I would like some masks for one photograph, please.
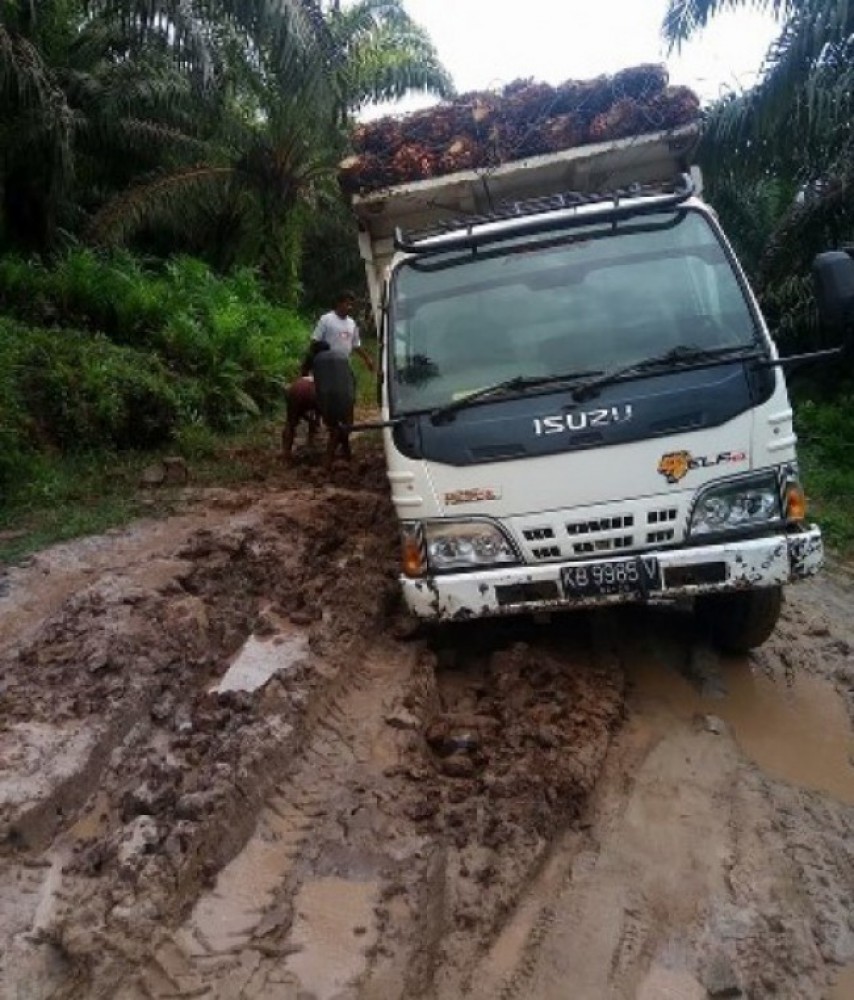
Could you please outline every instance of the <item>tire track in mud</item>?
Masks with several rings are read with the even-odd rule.
[[[623,677],[607,632],[607,615],[578,615],[544,627],[511,621],[495,624],[490,646],[489,632],[476,626],[473,645],[487,647],[474,655],[464,644],[454,669],[438,673],[439,702],[495,713],[500,719],[500,747],[492,752],[480,816],[469,816],[480,835],[451,842],[447,869],[454,876],[449,894],[450,914],[426,996],[441,999],[464,996],[515,996],[523,988],[539,942],[544,938],[553,918],[547,886],[564,878],[561,845],[582,839],[578,829],[623,711]]]
[[[286,490],[226,490],[203,516],[182,515],[182,527],[148,548],[137,533],[128,558],[98,556],[111,570],[96,580],[75,562],[71,578],[88,582],[60,604],[62,562],[46,554],[54,575],[42,623],[28,597],[27,634],[0,649],[0,677],[8,713],[0,730],[0,993],[35,1000],[161,1000],[199,996],[219,1000],[510,1000],[578,997],[653,1000],[704,995],[708,962],[721,959],[750,996],[819,1000],[834,966],[854,959],[854,932],[850,932],[852,809],[770,779],[749,763],[725,727],[707,727],[700,696],[726,697],[731,671],[677,614],[620,612],[569,616],[542,627],[522,619],[415,631],[399,611],[396,542],[380,464],[374,456],[335,487],[285,481]],[[822,590],[815,601],[789,610],[778,634],[752,662],[758,674],[778,680],[831,676],[854,708],[853,640],[837,629],[843,596],[818,611]],[[210,690],[245,659],[273,668],[256,690]],[[13,798],[7,779],[27,793]]]
[[[383,772],[398,762],[409,733],[386,724],[385,717],[405,695],[414,671],[414,650],[374,647],[326,693],[312,714],[317,718],[293,767],[285,771],[267,802],[245,847],[219,874],[215,885],[198,899],[187,921],[156,950],[152,967],[141,974],[139,992],[129,989],[118,996],[160,998],[208,993],[259,996],[276,989],[282,997],[301,987],[319,995],[337,991],[366,971],[369,954],[376,944],[380,870],[418,847],[386,829],[391,819],[383,804],[393,800],[393,790]],[[336,923],[323,894],[333,890],[336,907],[350,910]]]
[[[615,613],[612,632],[629,687],[627,724],[613,742],[582,830],[568,833],[556,843],[540,875],[529,885],[503,929],[476,963],[468,985],[456,992],[473,1000],[563,999],[569,987],[577,1000],[659,1000],[664,996],[701,1000],[710,994],[825,1000],[841,966],[852,963],[854,940],[849,918],[854,879],[850,847],[854,810],[842,802],[769,777],[754,764],[736,741],[748,735],[707,712],[735,713],[741,725],[743,713],[729,701],[745,687],[740,680],[750,663],[720,659],[679,613]],[[847,694],[849,647],[838,625],[820,618],[808,591],[801,606],[788,611],[778,638],[752,659],[755,670],[784,688],[797,682],[792,665],[835,679]],[[803,636],[818,631],[827,659],[806,661]],[[776,696],[764,686],[766,700]]]
[[[2,847],[5,886],[27,887],[0,897],[0,935],[16,947],[0,946],[0,993],[14,974],[12,951],[27,951],[36,913],[18,897],[43,895],[37,940],[68,966],[60,976],[47,975],[43,961],[20,988],[25,996],[91,995],[91,967],[127,965],[149,928],[181,910],[202,882],[239,847],[252,828],[251,818],[271,781],[264,771],[265,756],[273,765],[311,713],[312,699],[338,672],[341,660],[363,632],[388,613],[387,598],[395,584],[389,572],[389,538],[342,528],[355,515],[365,520],[367,529],[387,512],[384,498],[374,493],[324,489],[257,499],[255,509],[245,513],[247,498],[223,498],[219,532],[206,529],[174,539],[178,571],[163,575],[152,587],[150,563],[132,563],[80,595],[72,595],[24,643],[7,651],[2,674],[11,720],[0,732],[3,749],[19,747],[22,728],[60,723],[101,734],[104,716],[113,723],[95,761],[83,754],[67,761],[67,778],[27,783],[11,754],[2,756],[0,814],[8,832]],[[336,653],[309,677],[301,667],[255,698],[238,694],[211,698],[206,689],[250,632],[268,633],[290,616],[301,621],[315,647],[323,649],[333,628]],[[96,784],[105,821],[95,836],[69,833],[83,811],[83,826],[99,828],[82,806]],[[339,596],[341,565],[362,569],[366,593]],[[336,614],[321,617],[305,604],[324,591],[336,601]],[[25,821],[33,808],[52,817],[46,830]],[[216,837],[205,830],[210,814],[225,813]],[[318,559],[321,550],[335,555],[337,564]],[[115,726],[115,718],[131,719],[132,725]],[[23,778],[26,802],[17,794]],[[25,877],[32,870],[50,877]]]
[[[147,549],[138,533],[126,564],[116,555],[107,574],[90,583],[86,567],[69,556],[68,596],[60,604],[62,559],[47,555],[55,574],[41,624],[30,600],[27,635],[0,651],[9,716],[0,732],[0,746],[27,750],[26,730],[98,736],[97,753],[69,753],[57,737],[42,744],[32,769],[47,779],[26,786],[26,802],[0,797],[6,836],[0,844],[0,991],[34,1000],[66,998],[209,996],[284,997],[308,983],[317,998],[350,990],[367,1000],[434,995],[446,970],[482,948],[540,865],[557,832],[579,815],[620,712],[621,684],[603,667],[588,666],[585,630],[545,633],[520,623],[460,631],[459,648],[450,657],[447,638],[418,637],[398,614],[395,531],[381,482],[370,470],[371,489],[331,487],[217,494],[216,505]],[[259,690],[211,692],[211,687],[252,645],[252,655],[282,660]],[[0,777],[20,782],[23,764],[3,761]],[[309,640],[302,659],[289,655],[295,632]],[[471,730],[457,747],[460,726]]]
[[[463,691],[484,684],[484,669],[504,669],[510,701],[535,697],[538,688],[520,692],[520,676],[532,668],[542,670],[543,653],[563,662],[554,651],[506,646],[506,638],[477,629],[477,640],[494,645],[483,663],[462,651],[454,668],[436,680],[435,656],[421,646],[377,645],[323,711],[292,772],[283,777],[245,849],[220,874],[215,887],[198,901],[188,921],[155,956],[155,964],[126,999],[191,995],[206,989],[213,995],[262,996],[275,989],[284,997],[304,992],[321,1000],[350,988],[363,998],[430,996],[451,972],[468,971],[471,959],[499,924],[514,895],[530,881],[548,850],[554,832],[506,826],[495,841],[495,810],[515,812],[517,823],[538,793],[512,791],[490,804],[487,788],[467,769],[426,751],[422,734],[458,721]],[[561,827],[575,815],[587,786],[573,783],[574,798],[549,814]],[[506,772],[526,765],[511,752],[495,752]],[[491,763],[482,758],[474,763],[488,773]],[[476,896],[480,912],[474,916],[471,897]],[[425,782],[433,802],[425,804]],[[569,690],[584,692],[576,680]]]

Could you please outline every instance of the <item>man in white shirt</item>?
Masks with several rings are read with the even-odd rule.
[[[327,343],[331,351],[349,358],[352,353],[356,353],[370,371],[374,372],[374,364],[367,352],[362,348],[357,325],[351,315],[354,303],[354,296],[347,291],[340,294],[333,310],[321,316],[312,336],[312,341],[321,341]]]

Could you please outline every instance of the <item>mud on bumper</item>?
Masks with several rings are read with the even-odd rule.
[[[660,585],[643,594],[639,592],[579,597],[565,592],[561,571],[563,567],[585,565],[578,562],[504,568],[471,573],[430,576],[419,579],[401,578],[406,603],[416,616],[435,619],[460,619],[610,605],[647,600],[667,600],[709,593],[783,585],[816,574],[823,564],[823,549],[820,530],[814,525],[802,532],[721,544],[643,553],[644,557],[656,557],[660,568]]]

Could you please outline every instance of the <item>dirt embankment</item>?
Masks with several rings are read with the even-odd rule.
[[[208,491],[176,517],[51,550],[8,574],[0,615],[0,996],[27,998],[231,998],[292,1000],[613,997],[823,997],[854,955],[851,748],[846,696],[854,702],[847,590],[828,581],[800,589],[778,637],[751,663],[721,660],[695,634],[684,615],[651,611],[569,616],[542,627],[521,620],[417,633],[398,606],[396,538],[379,459],[368,452],[328,483],[316,474],[282,473],[248,489]]]

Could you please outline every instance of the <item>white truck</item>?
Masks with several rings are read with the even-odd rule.
[[[751,289],[712,209],[700,198],[700,173],[688,165],[697,130],[686,128],[541,156],[485,171],[455,173],[352,197],[381,346],[380,400],[388,476],[402,534],[402,587],[410,610],[422,618],[450,620],[691,597],[722,647],[739,652],[760,644],[770,635],[779,615],[783,585],[817,573],[823,558],[821,531],[808,522],[796,458],[793,414],[778,353]]]

